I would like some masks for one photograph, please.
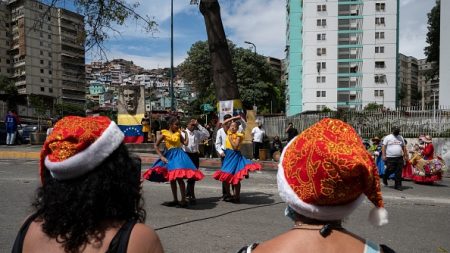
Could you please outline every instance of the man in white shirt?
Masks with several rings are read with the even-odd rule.
[[[382,157],[386,165],[386,169],[383,176],[383,183],[386,187],[388,184],[387,180],[392,173],[395,173],[395,189],[401,191],[402,189],[401,182],[402,178],[401,177],[402,169],[405,163],[408,159],[408,154],[406,148],[406,144],[404,138],[400,134],[400,129],[397,127],[392,127],[392,134],[388,135],[383,138],[382,153]]]
[[[263,148],[263,140],[265,133],[265,131],[262,126],[262,122],[261,122],[258,120],[256,120],[256,122],[257,126],[253,128],[251,132],[253,144],[253,158],[257,160],[259,160],[259,149]]]
[[[186,130],[188,141],[188,145],[183,145],[183,149],[187,154],[195,165],[198,170],[199,168],[199,144],[205,140],[209,138],[210,135],[208,130],[198,123],[198,121],[194,119],[191,119],[187,126]],[[196,204],[196,199],[194,190],[195,184],[195,180],[189,179],[187,182],[186,196],[191,204]],[[186,138],[185,134],[186,133],[182,132],[183,137]]]

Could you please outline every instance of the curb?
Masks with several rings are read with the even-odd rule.
[[[40,160],[40,152],[8,151],[2,151],[0,154],[0,159],[19,159],[36,160]],[[207,168],[221,168],[221,163],[220,159],[216,158],[210,159],[204,158],[200,158],[200,167]],[[146,165],[150,166],[152,164],[158,159],[157,155],[138,153],[133,153],[141,158],[141,161],[144,166]],[[278,162],[268,161],[258,161],[262,166],[262,170],[277,170]]]

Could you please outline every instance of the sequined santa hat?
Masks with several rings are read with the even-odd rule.
[[[381,195],[378,171],[370,154],[366,151],[361,139],[351,126],[339,120],[326,118],[315,124],[290,141],[283,151],[280,159],[277,177],[279,193],[282,199],[297,213],[310,218],[324,221],[339,220],[347,216],[363,201],[365,195],[375,206],[369,214],[369,221],[374,225],[380,226],[388,223],[388,218]]]
[[[57,122],[54,127],[52,132],[47,138],[42,148],[40,155],[40,170],[41,182],[44,183],[45,175],[48,171],[52,177],[58,180],[66,180],[76,178],[89,172],[95,168],[100,164],[116,150],[123,141],[124,135],[117,125],[107,117],[102,116],[92,117],[67,116]]]

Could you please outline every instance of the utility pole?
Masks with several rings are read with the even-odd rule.
[[[249,41],[244,41],[244,43],[252,45],[254,50],[255,56],[257,54],[256,47],[257,46],[253,43]]]
[[[170,76],[170,82],[169,89],[171,100],[171,110],[174,111],[175,111],[174,97],[174,89],[173,78],[174,74],[173,65],[173,0],[171,0],[171,57]]]

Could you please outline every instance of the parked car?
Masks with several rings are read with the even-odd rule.
[[[22,132],[22,138],[24,143],[30,143],[30,137],[31,133],[34,133],[38,131],[38,125],[27,125],[23,127]]]

